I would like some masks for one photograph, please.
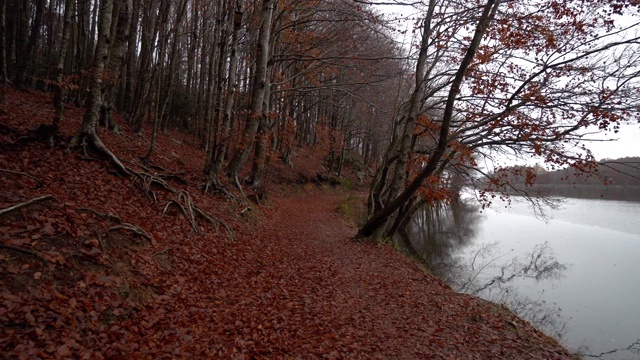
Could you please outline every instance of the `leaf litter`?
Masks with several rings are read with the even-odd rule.
[[[122,358],[219,358],[242,359],[280,358],[523,359],[573,359],[566,349],[503,307],[471,296],[459,294],[412,261],[385,246],[350,241],[356,230],[345,222],[335,210],[341,196],[310,185],[293,185],[313,178],[322,161],[311,149],[299,149],[301,160],[295,169],[283,166],[271,170],[271,199],[248,215],[223,196],[204,194],[199,187],[204,154],[190,136],[176,132],[159,135],[154,164],[184,181],[167,178],[176,187],[188,192],[202,210],[226,222],[237,236],[233,242],[225,232],[203,223],[199,232],[192,231],[192,225],[176,207],[164,209],[174,194],[157,188],[155,202],[128,179],[117,176],[107,161],[88,161],[78,154],[68,153],[63,145],[52,147],[40,142],[23,143],[20,138],[54,115],[48,94],[8,91],[6,112],[0,116],[0,169],[11,171],[0,173],[0,210],[47,194],[52,198],[0,215],[0,352],[7,358],[77,358],[81,359]],[[144,154],[149,140],[130,131],[121,118],[116,118],[122,126],[122,136],[100,131],[105,144],[125,161],[136,162],[135,154]],[[61,135],[70,137],[81,120],[82,109],[71,107],[66,113]],[[117,220],[145,232],[114,230]]]

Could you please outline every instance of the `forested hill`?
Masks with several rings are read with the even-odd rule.
[[[617,159],[606,159],[599,162],[597,172],[598,176],[587,177],[583,176],[576,176],[576,170],[571,168],[547,172],[542,172],[537,175],[536,184],[542,184],[565,185],[568,183],[578,185],[603,185],[603,183],[616,186],[640,186],[640,157],[626,157]]]
[[[615,159],[605,159],[599,162],[595,171],[588,176],[572,167],[562,169],[554,171],[547,171],[537,166],[529,170],[535,174],[535,179],[530,189],[539,191],[543,194],[568,197],[634,201],[640,201],[640,157],[626,157]],[[512,177],[511,181],[518,183],[520,187],[524,186],[524,180]]]

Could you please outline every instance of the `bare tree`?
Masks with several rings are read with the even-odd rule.
[[[464,168],[463,173],[471,177],[481,174],[477,159],[493,160],[495,154],[541,157],[544,162],[556,166],[570,165],[582,172],[594,171],[595,162],[590,152],[579,143],[588,136],[588,129],[615,130],[617,123],[633,117],[638,107],[637,97],[631,95],[637,91],[637,35],[634,31],[640,24],[616,24],[614,15],[633,10],[633,3],[627,2],[617,5],[594,3],[586,7],[572,2],[564,13],[552,3],[539,7],[525,2],[500,6],[500,1],[485,1],[482,11],[475,5],[442,0],[429,2],[427,17],[422,25],[422,40],[416,68],[418,80],[429,79],[423,89],[419,80],[414,87],[422,103],[416,117],[404,123],[408,128],[396,128],[394,138],[371,189],[369,221],[360,229],[358,237],[368,237],[378,230],[380,235],[389,235],[394,223],[403,216],[427,179],[430,185],[441,186],[443,175],[453,166]],[[427,66],[421,67],[425,47],[429,56]],[[476,29],[472,40],[463,29],[472,27]],[[432,62],[433,56],[443,50],[442,61]],[[490,187],[498,183],[499,179],[489,178]],[[450,31],[451,27],[462,31]]]
[[[87,99],[85,112],[81,128],[71,141],[69,147],[72,148],[89,145],[95,147],[98,151],[107,155],[118,169],[122,173],[128,174],[128,170],[110,150],[103,144],[98,135],[96,130],[100,114],[100,109],[102,101],[102,96],[103,82],[102,77],[109,55],[109,48],[111,32],[111,26],[113,11],[113,0],[103,0],[100,4],[100,8],[98,26],[98,35],[92,69],[91,86]]]
[[[259,35],[256,46],[256,70],[254,75],[253,84],[252,98],[248,117],[241,142],[234,151],[233,155],[227,168],[227,176],[232,179],[237,178],[241,168],[246,161],[254,142],[257,131],[260,123],[260,119],[264,115],[264,105],[265,97],[268,91],[268,77],[270,52],[271,44],[271,31],[274,8],[277,0],[264,0],[262,6]]]

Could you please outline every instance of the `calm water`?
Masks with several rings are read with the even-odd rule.
[[[496,206],[499,210],[480,210],[477,206],[466,204],[422,212],[415,219],[408,235],[414,249],[421,254],[434,270],[460,290],[493,300],[505,302],[550,334],[558,336],[571,349],[596,354],[619,348],[625,348],[640,338],[640,203],[597,200],[567,199],[560,210],[549,212],[553,219],[546,221],[537,219],[527,204],[515,202],[510,207]],[[601,357],[607,359],[640,359],[640,353],[622,351]]]

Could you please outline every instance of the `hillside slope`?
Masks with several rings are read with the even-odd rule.
[[[0,122],[0,353],[9,358],[367,358],[570,359],[572,354],[506,309],[471,296],[458,294],[415,264],[387,247],[350,241],[355,232],[335,211],[342,196],[317,189],[315,185],[288,185],[272,191],[270,201],[251,210],[220,195],[204,194],[199,187],[204,181],[200,169],[204,156],[189,137],[176,133],[159,135],[158,150],[151,164],[142,164],[136,157],[145,153],[148,139],[130,132],[125,126],[122,134],[100,133],[107,146],[140,176],[120,177],[107,161],[82,153],[67,153],[64,142],[79,124],[82,109],[68,108],[61,137],[53,147],[33,137],[31,131],[52,117],[49,95],[10,92]],[[273,183],[291,184],[312,179],[321,162],[311,151],[300,151],[293,161],[297,168],[276,165],[269,178]],[[8,209],[31,200],[35,201],[12,211]]]

